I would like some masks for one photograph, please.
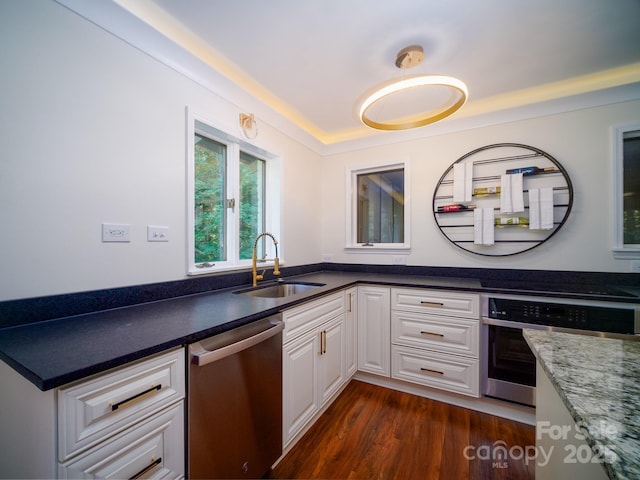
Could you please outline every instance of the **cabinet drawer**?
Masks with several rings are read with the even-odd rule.
[[[93,378],[58,390],[58,458],[62,462],[142,419],[148,417],[160,409],[179,399],[184,398],[185,388],[185,370],[184,349],[179,349],[141,361]]]
[[[418,350],[407,347],[392,346],[392,377],[398,379],[470,396],[479,397],[479,360],[471,358]]]
[[[117,435],[95,448],[64,464],[59,464],[59,478],[157,478],[176,479],[184,477],[184,413],[183,402],[160,412],[141,425]]]
[[[344,292],[341,291],[284,311],[283,316],[285,326],[283,334],[283,342],[285,343],[290,340],[343,313],[344,311]]]
[[[426,348],[443,352],[477,357],[479,350],[479,320],[449,317],[444,318],[437,316],[410,312],[394,311],[392,315],[392,342],[420,348]]]
[[[472,318],[479,318],[479,295],[475,294],[423,289],[400,289],[394,288],[392,291],[392,299],[391,308],[404,311],[423,312],[442,315]]]

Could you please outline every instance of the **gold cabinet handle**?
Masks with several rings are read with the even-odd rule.
[[[438,337],[442,338],[443,336],[444,338],[444,334],[431,332],[425,331],[420,331],[420,334],[423,335]]]
[[[440,302],[424,301],[424,300],[420,302],[421,305],[426,306],[440,307],[444,306],[444,303]]]
[[[160,391],[163,385],[158,384],[133,396],[116,403],[110,403],[111,412],[117,410],[127,404],[138,401]]]
[[[129,478],[129,480],[135,480],[140,478],[151,470],[158,465],[162,464],[162,458],[160,457],[156,459],[152,457],[151,461],[153,462],[149,465],[145,467],[137,473]]]
[[[421,367],[420,371],[427,373],[435,375],[440,375],[440,376],[444,375],[444,372]]]

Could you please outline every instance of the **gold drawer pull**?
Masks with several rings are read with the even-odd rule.
[[[326,331],[321,331],[320,333],[319,331],[320,339],[320,350],[317,354],[322,355],[326,354]]]
[[[444,375],[444,372],[421,367],[420,371],[427,373],[437,375]]]
[[[421,331],[420,334],[429,336],[440,337],[440,338],[444,337],[444,334],[438,333],[429,332],[425,331]]]
[[[162,464],[162,458],[160,457],[156,459],[152,456],[152,463],[145,467],[137,473],[128,479],[131,480],[135,480],[140,478],[151,470],[158,465]]]
[[[161,390],[162,386],[161,384],[158,384],[133,396],[119,402],[110,404],[111,410],[114,411],[120,408],[128,403],[137,401],[142,399]]]
[[[425,306],[440,307],[444,306],[444,303],[440,302],[424,301],[424,300],[420,302],[420,304]]]

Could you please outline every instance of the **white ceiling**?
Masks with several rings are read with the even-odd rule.
[[[580,94],[586,94],[640,83],[640,0],[632,0],[303,0],[114,0],[119,4],[178,44],[190,51],[324,144],[365,137],[374,133],[359,122],[355,111],[363,94],[377,85],[403,76],[394,64],[397,52],[408,45],[417,44],[425,49],[425,62],[407,73],[435,73],[458,77],[469,86],[469,101],[457,114],[442,122]]]

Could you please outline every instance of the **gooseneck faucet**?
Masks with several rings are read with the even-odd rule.
[[[279,267],[278,248],[278,243],[274,235],[268,232],[265,232],[258,235],[254,243],[253,251],[252,264],[252,286],[257,286],[257,282],[264,279],[265,270],[260,274],[257,273],[257,246],[259,241],[262,237],[266,236],[270,237],[273,241],[275,248],[275,258],[271,259],[264,258],[260,261],[274,260],[274,264],[273,275],[280,275]]]

